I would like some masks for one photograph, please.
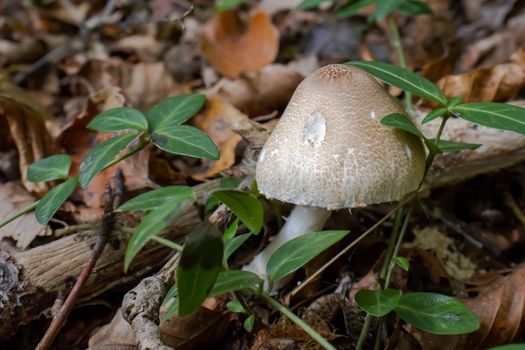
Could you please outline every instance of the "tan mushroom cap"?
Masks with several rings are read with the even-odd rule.
[[[330,65],[321,68],[305,79],[297,88],[280,120],[262,150],[257,164],[256,178],[260,192],[267,197],[297,204],[333,209],[357,207],[398,200],[405,194],[416,190],[423,176],[425,161],[425,153],[420,140],[410,134],[380,124],[380,118],[392,113],[406,113],[397,100],[387,93],[375,79],[360,69],[343,65]]]

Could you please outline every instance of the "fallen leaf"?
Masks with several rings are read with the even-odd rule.
[[[118,309],[110,323],[97,330],[89,339],[89,350],[133,350],[138,349],[138,342],[132,329],[130,324],[123,318],[121,309]]]
[[[249,17],[248,23],[244,24],[241,19],[239,13],[232,11],[223,11],[211,19],[205,26],[202,32],[201,41],[204,55],[215,69],[227,77],[233,79],[238,77],[241,72],[250,71],[255,71],[274,61],[278,51],[279,33],[272,23],[269,15],[264,12],[253,12]]]

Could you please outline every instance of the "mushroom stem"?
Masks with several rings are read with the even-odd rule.
[[[246,265],[243,269],[255,273],[267,282],[267,277],[266,268],[269,260],[273,253],[284,244],[289,241],[304,234],[311,232],[316,232],[321,230],[331,214],[332,213],[324,208],[296,205],[286,220],[285,224],[281,229],[278,234],[273,237],[267,247],[263,250],[254,258],[250,264]]]

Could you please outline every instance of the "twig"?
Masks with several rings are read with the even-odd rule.
[[[83,287],[90,275],[107,242],[113,227],[113,223],[114,213],[113,209],[115,205],[118,206],[123,191],[122,188],[121,172],[117,171],[116,176],[115,187],[117,187],[116,193],[117,195],[113,198],[110,185],[106,185],[104,199],[104,212],[101,225],[93,251],[88,261],[82,270],[75,284],[63,305],[60,309],[54,316],[52,321],[46,332],[37,346],[35,350],[45,350],[49,349],[65,322],[69,314],[73,308],[78,298]]]

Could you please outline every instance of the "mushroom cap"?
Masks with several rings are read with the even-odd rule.
[[[417,137],[400,130],[379,124],[381,118],[392,113],[407,114],[397,100],[387,93],[373,77],[358,68],[338,64],[322,67],[305,79],[297,88],[279,122],[261,151],[256,170],[256,178],[260,192],[267,197],[296,204],[326,208],[330,210],[357,207],[398,200],[405,194],[417,189],[423,177],[425,162],[425,152],[421,142]]]

